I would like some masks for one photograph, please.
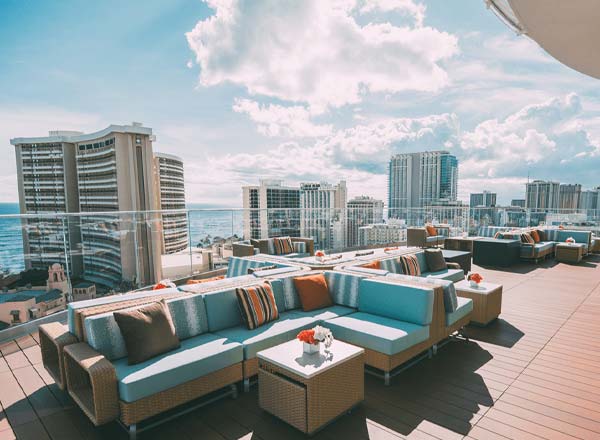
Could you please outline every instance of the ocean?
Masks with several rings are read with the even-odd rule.
[[[227,238],[233,235],[241,236],[243,232],[242,211],[220,210],[198,210],[205,209],[206,205],[191,202],[187,207],[190,211],[189,218],[189,223],[191,239],[191,244],[194,248],[199,244],[206,244],[211,242],[217,237]],[[21,220],[17,218],[0,218],[0,273],[14,273],[24,270],[23,244]],[[19,203],[0,203],[0,215],[19,215]]]

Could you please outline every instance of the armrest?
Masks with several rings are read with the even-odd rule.
[[[114,365],[101,354],[85,343],[78,343],[67,346],[64,351],[66,377],[69,393],[84,412],[96,426],[104,424],[114,420],[119,417],[119,401],[117,380]]]
[[[232,245],[233,255],[234,256],[238,257],[243,256],[253,256],[254,254],[254,246],[250,244],[233,243]]]
[[[39,326],[39,339],[43,365],[60,389],[65,390],[66,382],[64,367],[63,353],[64,347],[78,342],[78,338],[69,331],[67,327],[58,322],[54,322]]]
[[[447,262],[447,267],[451,269],[462,269],[462,268],[459,263],[453,262]]]

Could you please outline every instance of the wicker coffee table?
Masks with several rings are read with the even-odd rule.
[[[364,349],[339,341],[335,340],[328,351],[321,347],[320,353],[304,354],[301,342],[296,339],[257,353],[259,364],[259,404],[262,409],[272,414],[307,434],[312,434],[341,415],[352,409],[364,399]]]
[[[471,287],[469,281],[463,280],[455,284],[456,294],[461,297],[473,299],[473,311],[471,319],[471,323],[485,326],[497,318],[501,312],[502,294],[502,285],[481,282],[478,287]]]
[[[581,243],[574,243],[570,244],[566,243],[557,243],[555,250],[555,256],[556,260],[560,262],[573,263],[578,263],[582,260],[584,251],[585,245]]]

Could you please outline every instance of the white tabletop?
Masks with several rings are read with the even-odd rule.
[[[257,353],[257,357],[259,358],[306,379],[309,379],[343,362],[358,356],[364,352],[364,349],[335,339],[328,350],[320,343],[320,353],[309,354],[303,353],[303,342],[295,339]]]
[[[489,293],[494,290],[501,286],[498,284],[488,283],[483,281],[479,283],[478,287],[472,287],[467,279],[462,281],[455,283],[455,288],[458,290],[474,292],[485,294]]]
[[[561,242],[556,244],[559,247],[571,247],[576,248],[574,247],[584,248],[586,244],[582,243],[571,243]]]

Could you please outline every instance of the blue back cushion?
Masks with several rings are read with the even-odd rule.
[[[417,324],[422,325],[430,325],[432,318],[434,294],[433,289],[426,286],[422,288],[413,286],[409,286],[370,279],[365,279],[360,282],[358,310],[362,312],[368,313]]]
[[[565,242],[567,238],[571,237],[574,238],[577,243],[582,243],[589,244],[591,237],[591,232],[589,231],[564,230],[559,230],[556,242]]]
[[[251,268],[265,266],[266,264],[260,261],[250,260],[238,257],[231,257],[228,262],[228,265],[226,277],[230,278],[248,274],[248,269]]]
[[[274,279],[270,281],[275,299],[277,307],[279,313],[284,312],[286,309],[284,289],[284,283],[282,279]]]
[[[183,340],[204,333],[208,331],[208,322],[204,300],[202,295],[197,294],[186,297],[173,299],[166,301],[173,321],[178,339]]]
[[[384,259],[380,261],[380,266],[382,270],[392,273],[400,273],[401,271],[398,259],[396,258],[387,258],[389,259]]]
[[[358,275],[341,273],[339,272],[327,271],[324,273],[326,280],[328,289],[335,304],[342,305],[349,307],[358,308],[358,303],[359,289],[360,281],[365,277]]]
[[[214,292],[203,294],[208,320],[208,331],[213,332],[236,326],[242,323],[236,295],[236,288],[232,288]]]

